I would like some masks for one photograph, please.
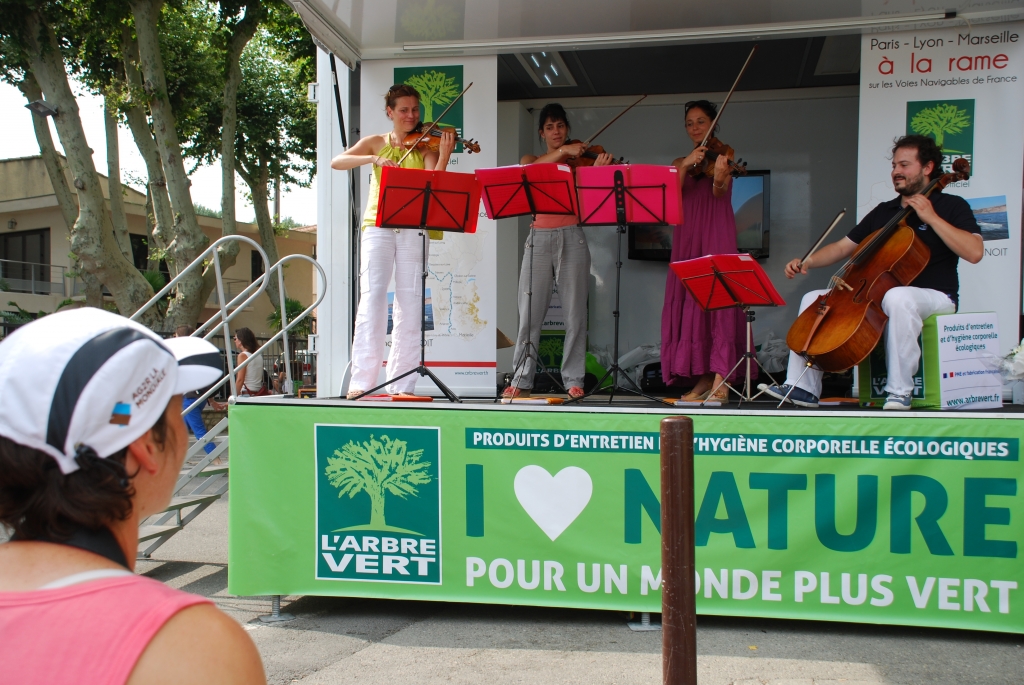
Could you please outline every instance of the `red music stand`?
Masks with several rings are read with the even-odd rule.
[[[538,213],[564,215],[576,215],[575,181],[569,165],[553,163],[540,164],[519,165],[477,170],[476,175],[482,186],[482,196],[486,214],[492,220],[528,215],[535,217]],[[514,381],[518,372],[531,358],[558,387],[565,388],[540,362],[532,338],[528,338],[521,358],[515,365],[512,376]],[[528,332],[532,330],[532,291],[534,228],[531,223],[529,242],[530,246],[527,327]]]
[[[443,383],[425,364],[426,294],[428,230],[436,230],[475,234],[480,200],[480,186],[473,175],[453,172],[385,167],[382,170],[376,226],[383,228],[419,230],[422,237],[421,330],[421,360],[418,366],[353,398],[358,399],[371,394],[391,383],[414,373],[430,378],[450,402],[461,402],[460,398]]]
[[[704,312],[737,307],[742,309],[746,317],[746,351],[720,383],[712,388],[712,396],[723,383],[740,397],[740,405],[744,401],[753,401],[765,391],[752,395],[751,360],[776,384],[775,380],[758,361],[751,348],[752,327],[755,317],[753,306],[783,306],[785,303],[762,268],[753,257],[747,254],[726,254],[709,256],[671,263],[670,267]],[[744,361],[746,365],[744,391],[740,392],[726,381]]]
[[[623,372],[619,364],[620,293],[622,258],[622,238],[630,225],[665,225],[682,223],[682,205],[678,170],[672,166],[642,165],[611,165],[599,167],[582,167],[577,170],[577,188],[582,226],[616,225],[617,246],[613,350],[612,364],[593,390],[574,401],[580,401],[601,390],[604,382],[609,376],[613,377],[609,399],[611,404],[616,390],[630,392],[663,405],[665,400],[644,393],[632,378]],[[621,388],[618,381],[620,373],[634,388]]]

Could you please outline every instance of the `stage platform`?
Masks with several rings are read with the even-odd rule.
[[[764,415],[819,417],[834,415],[890,418],[987,417],[1024,419],[1024,406],[1006,403],[1002,408],[946,410],[934,409],[919,409],[904,411],[885,411],[878,407],[861,407],[857,405],[822,406],[816,409],[811,409],[758,400],[740,403],[733,401],[718,407],[683,407],[657,403],[646,399],[617,394],[610,402],[607,397],[596,395],[578,403],[545,405],[518,403],[504,404],[494,398],[464,398],[460,404],[450,402],[442,396],[432,398],[431,402],[376,401],[372,400],[349,401],[342,398],[295,398],[280,396],[268,396],[257,398],[240,398],[239,402],[248,404],[281,405],[368,407],[399,409],[491,409],[503,411],[564,411],[646,413],[673,415]],[[567,395],[544,395],[567,401]]]
[[[1024,499],[1018,495],[1024,422],[1020,406],[979,412],[891,411],[858,408],[784,409],[761,403],[700,409],[658,406],[648,402],[591,400],[579,406],[503,405],[488,401],[381,402],[267,397],[241,399],[230,408],[232,459],[230,508],[229,591],[238,595],[327,595],[658,612],[661,600],[660,419],[688,415],[694,422],[696,540],[696,570],[699,613],[960,628],[1024,633],[1024,568],[1017,556],[1024,537]]]

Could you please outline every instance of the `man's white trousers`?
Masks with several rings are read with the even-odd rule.
[[[882,310],[889,318],[883,338],[886,347],[887,373],[886,394],[911,395],[914,389],[914,377],[920,361],[920,349],[917,341],[922,329],[924,320],[933,315],[955,313],[955,307],[949,296],[936,290],[912,287],[894,287],[882,299]],[[822,372],[814,367],[806,369],[805,358],[791,351],[789,357],[787,382],[820,397],[822,386]],[[799,308],[802,312],[827,290],[815,290],[804,295]]]

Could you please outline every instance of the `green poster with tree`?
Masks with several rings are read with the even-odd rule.
[[[394,82],[407,84],[415,88],[420,94],[421,121],[430,123],[446,109],[458,96],[464,88],[462,65],[448,65],[446,66],[404,67],[394,69]],[[463,101],[460,100],[454,104],[441,121],[442,125],[454,127],[459,137],[463,137]],[[455,148],[455,152],[463,152],[463,147],[460,142]]]
[[[440,461],[438,429],[394,426],[318,425],[316,429],[317,491],[318,506],[317,525],[321,551],[317,561],[317,578],[325,580],[379,580],[395,582],[436,584],[440,582]],[[375,548],[381,556],[372,558],[367,552]]]
[[[971,99],[955,100],[912,101],[907,103],[907,133],[932,137],[943,150],[943,172],[952,172],[952,162],[959,158],[965,158],[974,167],[973,153],[975,100]]]

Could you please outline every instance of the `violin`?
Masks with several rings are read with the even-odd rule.
[[[702,144],[707,148],[703,159],[700,163],[690,166],[686,172],[691,176],[696,177],[707,176],[713,178],[715,170],[715,163],[719,156],[725,156],[728,160],[730,174],[734,177],[747,175],[747,163],[741,159],[735,161],[735,150],[715,137],[710,137]]]
[[[606,150],[600,145],[593,145],[585,148],[584,152],[579,155],[579,156],[567,159],[566,162],[570,167],[578,167],[593,166],[599,155],[606,154]],[[618,160],[613,159],[611,164],[628,164],[621,156]],[[572,139],[565,142],[564,144],[573,144],[582,143],[583,141]]]
[[[402,142],[402,147],[408,150],[415,149],[421,152],[439,150],[440,140],[443,132],[448,130],[456,132],[454,127],[437,125],[432,122],[420,122],[413,131],[405,136]],[[479,153],[481,148],[475,140],[461,138],[456,134],[455,143],[462,143],[468,153]],[[424,137],[424,127],[429,127],[429,132]]]
[[[930,250],[906,221],[914,210],[908,206],[901,209],[885,226],[871,234],[861,243],[851,257],[831,279],[829,290],[799,315],[787,334],[787,344],[791,350],[806,357],[807,363],[829,372],[843,371],[860,363],[873,351],[882,336],[887,320],[880,304],[889,289],[910,284],[928,265]],[[970,163],[961,158],[954,161],[952,173],[945,174],[930,182],[921,194],[926,197],[954,182],[967,180],[970,176]]]

